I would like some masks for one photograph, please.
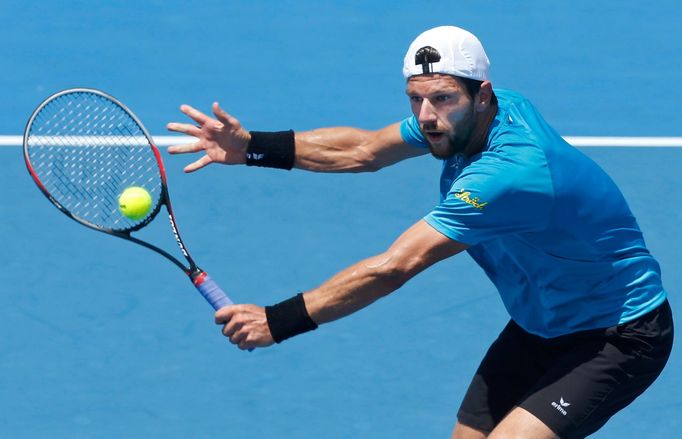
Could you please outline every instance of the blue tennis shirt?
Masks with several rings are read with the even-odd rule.
[[[622,194],[610,177],[593,161],[563,140],[546,122],[526,98],[509,90],[494,90],[499,102],[499,110],[492,124],[482,152],[470,158],[460,155],[443,161],[440,185],[440,203],[423,219],[437,230],[452,239],[469,245],[468,252],[496,286],[512,319],[528,332],[547,338],[585,330],[609,327],[632,320],[656,308],[666,299],[666,293],[662,286],[660,267],[647,249],[640,229]],[[404,141],[415,146],[429,147],[413,115],[402,122],[400,129]]]

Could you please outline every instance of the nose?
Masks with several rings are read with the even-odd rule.
[[[428,99],[423,99],[420,106],[418,114],[418,120],[420,124],[424,124],[435,123],[437,119],[435,109]]]

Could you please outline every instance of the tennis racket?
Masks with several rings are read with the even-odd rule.
[[[160,254],[182,269],[205,299],[217,310],[233,303],[216,283],[194,262],[180,236],[169,198],[165,170],[160,154],[151,137],[137,117],[119,100],[99,90],[83,88],[74,88],[53,94],[40,104],[29,119],[23,136],[23,152],[28,171],[44,195],[62,212],[75,221],[89,228],[139,244]],[[172,233],[185,259],[186,265],[164,250],[131,235],[149,224],[160,212],[163,205],[166,209]],[[119,211],[118,197],[123,190],[132,186],[144,187],[152,197],[152,206],[147,215],[139,219],[130,219]]]

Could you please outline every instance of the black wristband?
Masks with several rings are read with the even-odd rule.
[[[313,330],[317,329],[318,325],[310,318],[303,299],[303,295],[300,292],[298,295],[272,306],[266,306],[265,310],[268,326],[275,342],[280,343],[285,340],[294,336]]]
[[[295,156],[295,138],[293,129],[288,131],[272,132],[264,132],[250,131],[251,138],[248,145],[246,153],[246,165],[276,168],[290,170],[293,168]]]

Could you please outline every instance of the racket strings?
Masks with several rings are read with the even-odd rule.
[[[142,186],[149,192],[154,200],[152,212],[161,199],[161,177],[156,159],[143,130],[127,111],[111,100],[90,92],[78,92],[58,97],[46,104],[35,117],[28,135],[27,152],[30,162],[39,180],[54,199],[77,217],[98,226],[116,230],[124,230],[132,228],[146,219],[132,220],[122,215],[118,209],[118,197],[125,188],[132,186]]]

